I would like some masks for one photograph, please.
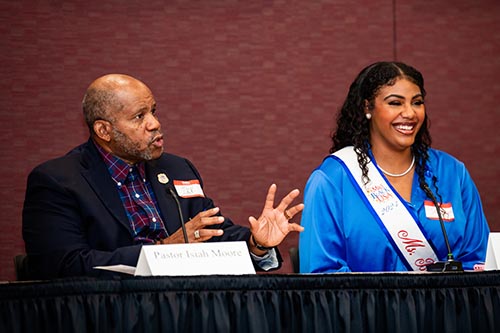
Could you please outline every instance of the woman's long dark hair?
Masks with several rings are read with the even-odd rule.
[[[331,134],[332,144],[330,154],[347,146],[354,146],[362,173],[363,181],[366,185],[369,181],[367,164],[369,160],[368,154],[369,148],[369,121],[365,115],[366,102],[368,102],[368,108],[373,110],[375,98],[383,86],[391,86],[400,78],[407,79],[419,87],[423,97],[425,97],[424,80],[422,74],[414,68],[401,62],[377,62],[363,69],[351,85],[347,96],[338,116],[336,131]],[[426,113],[422,126],[416,136],[412,149],[416,162],[416,167],[415,171],[418,175],[420,187],[427,193],[425,186],[425,168],[429,157],[428,150],[432,141],[429,129],[429,121]],[[437,191],[437,178],[433,177],[433,184]]]

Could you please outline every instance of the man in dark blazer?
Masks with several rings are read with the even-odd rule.
[[[187,159],[163,152],[163,135],[156,114],[156,104],[152,93],[144,83],[130,76],[119,74],[109,74],[95,80],[88,88],[83,103],[84,116],[90,131],[90,139],[64,156],[44,163],[34,169],[29,175],[23,211],[23,236],[26,248],[28,274],[31,279],[45,279],[69,276],[97,276],[106,273],[93,267],[120,264],[135,266],[142,246],[153,246],[157,244],[169,244],[189,242],[246,241],[256,267],[265,270],[279,268],[281,259],[276,248],[290,231],[301,231],[302,227],[288,221],[304,208],[302,204],[286,209],[298,195],[300,191],[294,190],[284,197],[278,206],[274,208],[275,184],[270,186],[262,214],[258,219],[249,217],[250,228],[236,225],[229,219],[222,216],[219,209],[203,192],[203,182],[197,170]],[[181,215],[185,223],[185,234],[181,227]]]

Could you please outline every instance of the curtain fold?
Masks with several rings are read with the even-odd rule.
[[[477,332],[500,332],[500,271],[466,273],[414,274],[408,273],[304,275],[275,275],[168,277],[94,279],[82,278],[0,284],[0,332],[252,332],[267,333],[290,332]]]

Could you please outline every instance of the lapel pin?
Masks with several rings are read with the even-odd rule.
[[[158,181],[162,184],[166,184],[170,181],[169,180],[165,173],[160,173],[157,175]]]

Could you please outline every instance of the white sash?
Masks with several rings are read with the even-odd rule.
[[[332,155],[341,160],[357,185],[360,192],[364,194],[365,203],[370,207],[373,215],[388,238],[390,242],[395,248],[400,258],[405,262],[407,267],[417,271],[422,271],[426,270],[425,266],[438,260],[437,256],[420,228],[420,224],[413,217],[406,206],[400,198],[394,191],[371,161],[367,165],[369,172],[370,182],[365,185],[362,180],[362,172],[359,166],[354,148],[350,146],[337,151]]]

